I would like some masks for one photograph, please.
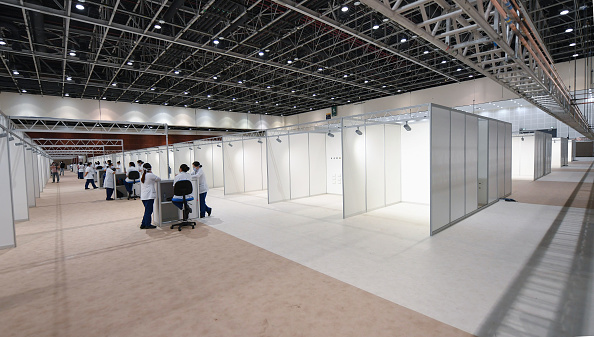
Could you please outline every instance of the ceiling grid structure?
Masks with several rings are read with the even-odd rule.
[[[485,76],[495,81],[583,132],[590,125],[572,105],[570,93],[556,75],[553,64],[587,56],[592,52],[592,3],[585,0],[472,1],[452,0],[301,0],[140,0],[2,0],[0,19],[0,91],[148,104],[285,116],[469,80]]]

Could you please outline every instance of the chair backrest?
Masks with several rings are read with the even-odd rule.
[[[184,196],[193,192],[193,187],[191,181],[185,180],[181,180],[177,182],[176,182],[174,186],[174,194],[178,196]]]
[[[128,178],[134,180],[136,180],[140,178],[140,173],[137,171],[130,171],[128,174]]]

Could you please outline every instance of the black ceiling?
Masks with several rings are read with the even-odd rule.
[[[4,91],[128,102],[277,115],[287,115],[412,91],[480,77],[479,73],[359,2],[311,0],[298,3],[301,8],[317,13],[361,35],[348,34],[333,25],[319,21],[272,0],[140,1],[119,0],[91,1],[27,0],[0,1],[0,52],[3,61],[0,65],[0,90]],[[556,63],[582,57],[592,51],[592,2],[587,0],[565,1],[542,0],[523,2]],[[427,8],[428,16],[442,14],[439,9]],[[563,9],[569,10],[568,14],[560,14]],[[415,2],[404,0],[403,4]]]

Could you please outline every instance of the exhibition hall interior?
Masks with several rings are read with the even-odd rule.
[[[587,0],[199,0],[0,0],[0,304],[1,336],[324,336],[594,336],[594,2]]]

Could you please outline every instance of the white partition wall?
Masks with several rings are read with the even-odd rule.
[[[550,173],[551,169],[552,149],[552,138],[550,134],[537,131],[536,132],[527,134],[515,135],[512,140],[512,175],[513,179],[524,180],[535,180],[540,178],[545,175]]]
[[[146,149],[147,155],[147,162],[151,164],[152,170],[152,172],[156,175],[160,177],[162,177],[161,166],[160,162],[159,149],[157,148],[148,148],[150,149]]]
[[[36,206],[35,187],[35,179],[38,179],[38,181],[42,181],[42,179],[35,177],[33,167],[35,162],[40,162],[40,157],[32,151],[27,151],[25,158],[25,174],[27,178],[27,201],[28,207],[32,207]]]
[[[430,222],[431,234],[435,234],[474,212],[481,207],[496,201],[501,197],[505,197],[511,193],[511,183],[507,177],[511,176],[507,169],[511,170],[511,149],[509,145],[511,140],[511,124],[491,119],[487,119],[449,108],[431,104],[431,209]]]
[[[224,194],[234,194],[261,190],[265,189],[266,171],[266,161],[261,157],[265,156],[266,147],[264,134],[259,132],[254,132],[223,136],[222,141],[224,188]]]
[[[568,165],[568,138],[552,138],[552,155],[551,168],[560,168]]]
[[[0,202],[3,206],[2,211],[2,216],[0,216],[0,249],[13,247],[16,245],[14,223],[12,192],[12,174],[10,165],[11,159],[9,152],[10,152],[10,143],[9,139],[10,135],[4,130],[0,130],[1,135],[0,140]],[[2,125],[7,127],[3,118],[1,118]]]
[[[29,216],[27,190],[27,179],[25,167],[25,154],[30,151],[26,151],[26,145],[21,141],[15,138],[15,140],[10,143],[10,161],[11,171],[12,193],[12,199],[14,204],[13,209],[14,213],[13,214],[15,221],[28,220]]]
[[[174,144],[172,147],[174,151],[174,162],[169,164],[172,168],[172,177],[179,173],[179,169],[180,165],[185,164],[191,167],[191,165],[194,160],[194,152],[193,143],[180,143],[178,144]]]
[[[296,126],[267,130],[266,134],[267,140],[267,161],[269,200],[270,203],[308,197],[323,194],[342,194],[342,153],[340,120],[330,120],[318,122],[301,124]]]

